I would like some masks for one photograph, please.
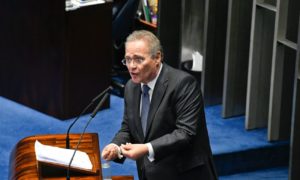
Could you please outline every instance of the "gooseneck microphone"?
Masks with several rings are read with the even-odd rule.
[[[94,98],[92,100],[83,110],[70,125],[68,128],[66,136],[66,149],[69,149],[70,147],[70,142],[69,135],[70,131],[73,126],[78,120],[92,105],[100,98],[106,93],[112,90],[112,87],[110,86],[107,88],[99,94]]]
[[[104,91],[103,91],[102,95],[100,95],[93,99],[97,99],[99,98],[104,94],[103,98],[101,99],[96,107],[90,116],[90,117],[84,128],[82,133],[81,134],[79,139],[75,148],[72,156],[69,162],[67,170],[67,174],[66,179],[69,180],[70,180],[70,168],[73,161],[75,155],[78,149],[79,145],[81,142],[84,134],[87,128],[91,121],[96,115],[100,108],[102,107],[106,100],[109,96],[111,88],[111,86]]]

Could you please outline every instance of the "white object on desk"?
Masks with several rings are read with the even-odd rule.
[[[203,56],[197,51],[195,51],[192,55],[192,63],[193,61],[192,66],[191,70],[193,71],[196,71],[201,72],[202,70],[203,60]]]
[[[35,148],[36,158],[38,161],[59,164],[66,166],[68,166],[72,156],[73,156],[74,150],[72,149],[68,149],[62,148],[46,145],[41,144],[40,142],[36,140],[35,144]],[[84,169],[91,170],[93,166],[91,162],[87,153],[81,151],[77,151],[72,162],[71,167]]]

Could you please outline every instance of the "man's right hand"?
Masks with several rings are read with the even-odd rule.
[[[116,159],[118,156],[118,146],[115,144],[111,144],[113,143],[109,144],[103,149],[102,153],[102,157],[103,159],[108,161]]]

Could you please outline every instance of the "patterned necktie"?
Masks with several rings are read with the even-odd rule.
[[[147,122],[148,113],[150,105],[149,91],[150,89],[148,85],[143,85],[142,95],[142,99],[141,116],[141,122],[144,135],[146,134],[146,130]]]

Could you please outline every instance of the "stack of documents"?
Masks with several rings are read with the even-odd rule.
[[[67,167],[68,166],[72,156],[73,156],[74,150],[72,149],[67,149],[51,146],[41,144],[38,140],[35,143],[35,148],[36,158],[38,161],[52,163],[62,165]],[[72,168],[79,168],[81,169],[92,170],[92,166],[93,167],[88,155],[84,152],[78,150],[75,154],[74,158],[71,165]]]

